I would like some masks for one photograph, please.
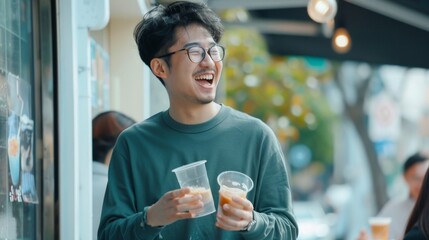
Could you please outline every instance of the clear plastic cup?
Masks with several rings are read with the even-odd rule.
[[[371,217],[370,219],[369,217],[369,222],[371,230],[371,239],[374,240],[388,240],[389,238],[389,227],[391,222],[391,218],[385,217]]]
[[[239,209],[241,207],[232,201],[232,196],[237,196],[242,198],[246,198],[248,192],[252,190],[253,186],[253,182],[250,177],[242,173],[234,171],[226,171],[219,174],[217,178],[217,181],[220,187],[219,194],[219,209],[222,211],[224,204],[228,204]],[[229,215],[228,214],[224,212],[225,215]]]
[[[210,186],[209,183],[205,166],[206,160],[203,160],[181,166],[172,170],[176,175],[178,181],[181,188],[189,187],[191,190],[191,194],[199,194],[202,196],[202,200],[204,204],[204,208],[203,211],[197,213],[195,217],[202,217],[215,212],[215,208]]]

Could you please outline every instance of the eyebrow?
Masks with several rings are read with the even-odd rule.
[[[202,45],[197,42],[190,42],[192,43],[188,43],[183,46],[184,50],[185,49],[196,46],[200,46]],[[217,44],[216,42],[210,42],[209,44],[209,48]]]

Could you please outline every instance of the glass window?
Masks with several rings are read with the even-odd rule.
[[[28,0],[2,0],[0,4],[0,239],[36,239],[36,209],[39,203],[36,180],[36,170],[37,162],[35,157],[34,118],[34,77],[32,1]]]

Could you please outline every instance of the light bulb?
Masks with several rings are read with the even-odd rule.
[[[338,28],[337,30],[336,28],[334,35],[332,39],[332,44],[335,51],[339,53],[345,53],[349,51],[351,47],[351,38],[348,32],[345,28]]]
[[[321,23],[325,23],[333,19],[334,18],[337,11],[337,4],[336,0],[310,0],[307,6],[307,10],[310,17],[315,21]]]

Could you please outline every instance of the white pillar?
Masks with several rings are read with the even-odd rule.
[[[59,66],[58,73],[59,77],[58,81],[59,147],[59,201],[60,239],[92,239],[92,156],[91,89],[89,70],[90,65],[89,58],[89,45],[88,28],[101,28],[106,25],[109,17],[108,0],[82,0],[78,1],[67,0],[58,2],[58,56]]]
[[[78,171],[79,163],[78,158],[79,154],[78,131],[78,116],[77,109],[78,99],[77,90],[78,86],[77,61],[76,41],[77,31],[75,16],[76,8],[76,1],[57,1],[58,5],[57,12],[58,23],[57,27],[58,33],[58,123],[58,134],[59,140],[58,144],[59,170],[59,211],[60,239],[78,239],[79,231],[79,180],[79,175]]]
[[[78,133],[79,149],[77,161],[78,161],[79,200],[79,235],[80,239],[90,239],[93,237],[92,232],[92,221],[93,217],[92,202],[92,123],[91,94],[91,81],[89,71],[90,67],[89,56],[89,40],[88,29],[79,25],[77,33],[78,45],[77,43],[78,63],[78,90],[77,94],[78,100]]]

